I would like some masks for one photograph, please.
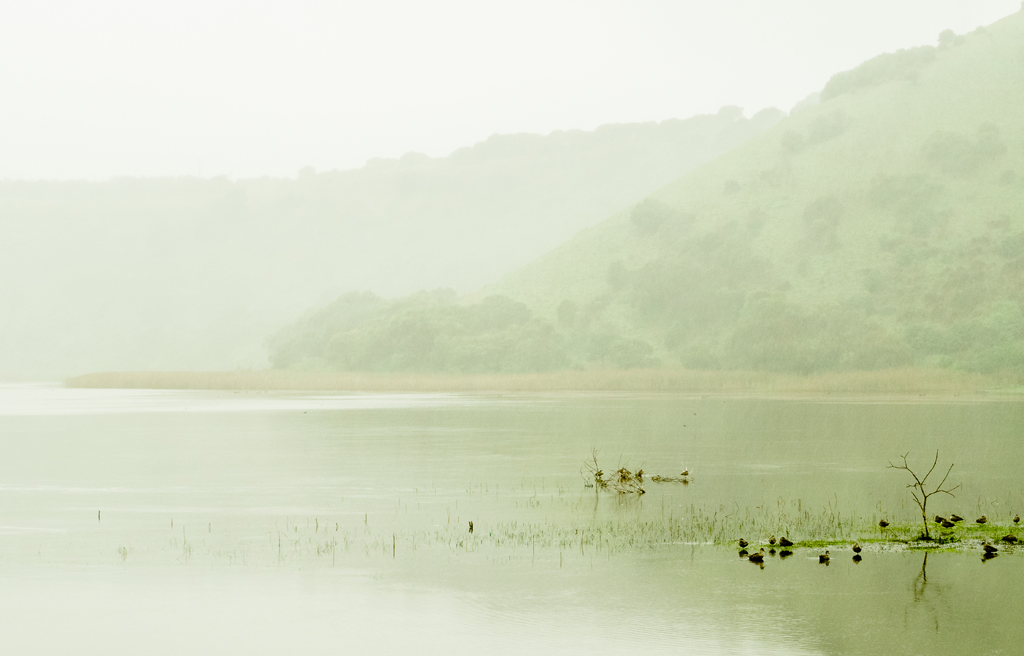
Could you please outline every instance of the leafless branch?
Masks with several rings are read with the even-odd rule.
[[[937,449],[932,466],[923,477],[919,477],[911,468],[907,460],[909,452],[900,456],[903,464],[895,464],[889,460],[889,468],[907,471],[913,477],[914,482],[905,486],[911,490],[912,497],[922,512],[923,532],[922,537],[930,539],[929,527],[926,508],[928,500],[931,496],[941,493],[946,494],[955,498],[953,492],[960,488],[960,484],[948,489],[944,487],[953,468],[954,464],[950,464],[945,475],[938,485],[931,491],[927,491],[925,487],[926,482],[937,466],[939,453]]]

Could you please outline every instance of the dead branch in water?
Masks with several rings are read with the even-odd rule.
[[[615,491],[620,494],[644,494],[643,481],[644,473],[642,468],[634,472],[625,467],[621,467],[607,480],[597,460],[598,449],[592,449],[590,460],[585,460],[580,472],[586,486]]]

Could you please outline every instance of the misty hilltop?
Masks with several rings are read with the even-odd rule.
[[[1024,365],[1024,12],[964,35],[941,33],[938,44],[884,54],[834,76],[820,92],[820,104],[806,107],[741,146],[682,177],[465,300],[437,291],[388,302],[368,295],[350,295],[305,316],[272,338],[272,360],[277,367],[394,371],[530,371],[576,367],[679,367],[810,372],[916,366],[992,371]]]
[[[305,168],[296,179],[127,178],[98,183],[0,181],[0,275],[4,279],[0,327],[0,377],[41,378],[100,369],[207,369],[266,366],[265,336],[304,308],[352,288],[390,295],[441,286],[470,291],[499,278],[698,165],[711,160],[775,124],[785,114],[768,109],[747,120],[738,108],[725,108],[716,114],[656,123],[607,125],[592,131],[562,131],[543,136],[527,134],[500,135],[440,158],[411,154],[392,160],[372,160],[358,170],[317,173]]]

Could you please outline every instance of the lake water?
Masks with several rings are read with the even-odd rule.
[[[667,395],[585,394],[517,395],[328,394],[70,390],[54,386],[0,386],[0,653],[207,654],[413,649],[420,653],[566,654],[619,648],[657,654],[1012,654],[1024,650],[1024,558],[1009,548],[987,563],[976,549],[954,554],[869,550],[860,564],[838,549],[827,567],[817,562],[817,551],[799,550],[786,560],[769,556],[763,569],[737,557],[735,547],[711,544],[708,537],[761,541],[773,532],[799,538],[824,518],[843,527],[914,519],[903,473],[885,467],[907,451],[914,466],[953,462],[956,498],[934,498],[934,510],[1003,522],[1024,509],[1024,404],[1010,398],[736,398]],[[688,467],[690,484],[646,484],[642,498],[584,488],[583,463],[595,451],[606,473],[622,466],[671,477]],[[675,520],[682,532],[658,532]]]

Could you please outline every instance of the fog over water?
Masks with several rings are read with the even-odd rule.
[[[933,446],[957,463],[958,499],[939,500],[932,508],[1005,521],[1024,501],[1016,480],[1022,404],[993,400],[740,399],[669,395],[395,395],[83,390],[7,385],[0,397],[0,603],[4,624],[0,645],[5,653],[225,653],[277,654],[282,649],[417,648],[426,653],[557,653],[627,647],[657,654],[678,653],[680,643],[701,654],[889,654],[958,653],[947,645],[968,639],[983,653],[1000,653],[1024,638],[1019,621],[1021,555],[1009,546],[993,562],[982,562],[977,545],[961,553],[934,553],[868,546],[862,563],[852,561],[849,546],[832,546],[833,563],[820,565],[814,548],[768,557],[763,570],[736,555],[735,536],[763,544],[771,531],[797,539],[818,519],[836,513],[846,524],[914,518],[902,483],[878,455],[906,449],[919,461]],[[580,464],[595,446],[607,469],[623,465],[673,475],[687,462],[690,484],[649,482],[643,498],[596,491],[581,484]],[[727,526],[728,545],[708,544],[706,537],[662,540],[657,534],[668,521],[702,531],[687,518]]]
[[[627,2],[185,1],[172,4],[10,0],[0,3],[0,553],[0,654],[276,654],[287,653],[560,654],[613,652],[833,656],[1017,653],[1024,642],[1024,522],[1024,183],[1024,4],[1017,0]]]

